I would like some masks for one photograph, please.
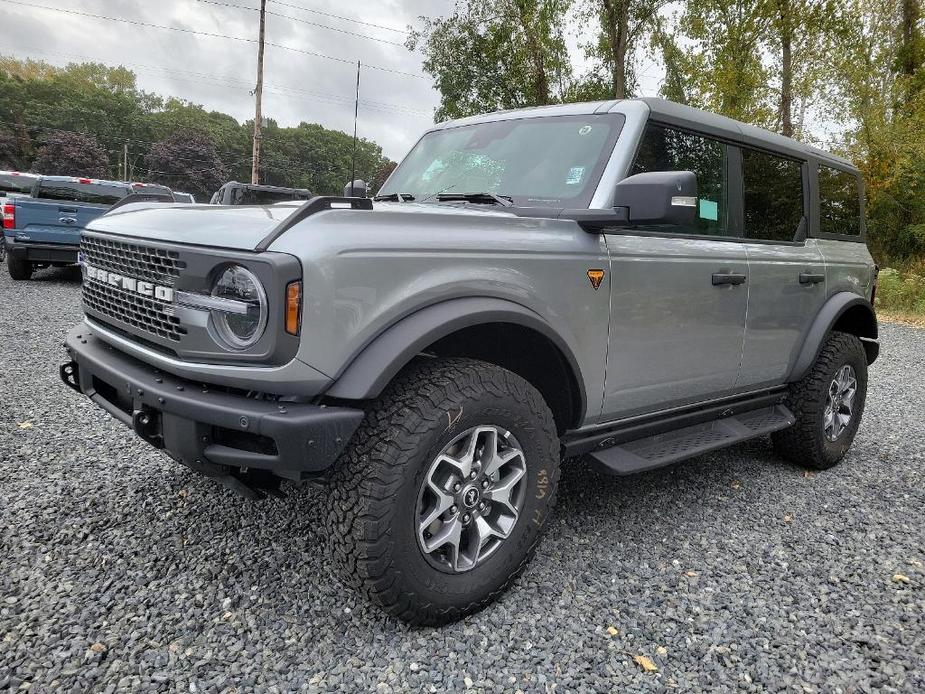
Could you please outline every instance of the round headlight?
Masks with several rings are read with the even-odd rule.
[[[259,280],[252,272],[238,265],[228,266],[217,278],[211,292],[212,297],[229,301],[226,306],[214,309],[212,313],[213,324],[220,338],[232,349],[246,349],[257,342],[265,330],[268,314],[266,294]]]

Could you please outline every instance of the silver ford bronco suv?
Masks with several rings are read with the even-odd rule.
[[[417,624],[441,624],[481,609],[514,581],[535,550],[554,503],[561,461],[584,454],[607,472],[625,476],[768,434],[781,457],[816,470],[839,463],[855,437],[864,408],[869,366],[879,355],[874,307],[877,270],[866,247],[861,176],[851,162],[755,127],[662,100],[644,99],[555,106],[490,114],[443,123],[424,134],[374,199],[328,197],[264,206],[125,204],[91,222],[81,241],[85,320],[67,335],[61,378],[177,461],[254,499],[279,491],[280,480],[325,484],[330,551],[346,580],[393,615]]]

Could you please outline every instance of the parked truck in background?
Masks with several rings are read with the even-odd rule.
[[[34,178],[30,196],[7,198],[3,204],[3,228],[8,270],[14,280],[30,279],[36,268],[65,266],[77,262],[81,232],[87,224],[130,195],[144,195],[148,200],[162,197],[166,200],[173,200],[170,190],[164,187],[144,184],[143,188],[133,183],[64,176],[40,176]]]
[[[33,186],[38,177],[37,175],[15,171],[0,171],[0,204],[12,198],[30,195]],[[0,263],[5,259],[5,245],[0,237]]]
[[[313,194],[307,189],[282,187],[259,184],[247,184],[234,181],[226,183],[210,197],[210,204],[225,205],[263,205],[295,200],[309,200]]]

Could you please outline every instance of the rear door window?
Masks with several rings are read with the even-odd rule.
[[[14,193],[27,195],[30,194],[36,178],[13,174],[0,174],[0,196],[9,193]]]
[[[724,143],[701,135],[649,123],[644,134],[630,174],[660,171],[692,171],[697,175],[698,189],[698,215],[693,227],[674,227],[673,231],[690,234],[723,236],[728,234],[728,220],[727,147]]]
[[[46,199],[76,202],[88,204],[111,205],[119,201],[129,193],[129,186],[101,183],[83,183],[75,181],[51,181],[45,180],[40,183],[36,197]]]
[[[860,201],[858,181],[854,174],[827,166],[819,166],[818,174],[819,182],[819,208],[820,212],[819,229],[821,233],[828,234],[856,236],[860,234]]]
[[[793,241],[804,217],[803,166],[801,162],[750,149],[742,149],[743,190],[744,196],[744,228],[746,238],[770,241]]]

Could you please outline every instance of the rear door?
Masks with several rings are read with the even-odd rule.
[[[611,260],[611,327],[607,363],[603,418],[610,419],[699,401],[732,393],[737,378],[745,333],[748,267],[745,247],[731,236],[730,220],[736,216],[730,205],[729,164],[728,145],[705,135],[649,123],[629,174],[651,171],[690,170],[698,174],[698,218],[693,227],[645,227],[616,231],[606,236]]]
[[[66,181],[47,179],[41,181],[36,189],[35,197],[17,199],[15,237],[24,241],[75,245],[79,243],[81,230],[94,219],[103,214],[109,207],[127,194],[129,189],[124,185],[83,180]]]
[[[777,153],[743,147],[734,151],[733,158],[739,160],[742,174],[743,226],[749,265],[749,295],[744,348],[738,386],[745,390],[784,383],[801,344],[802,339],[826,298],[826,273],[825,260],[815,239],[806,239],[809,204],[809,163]]]

